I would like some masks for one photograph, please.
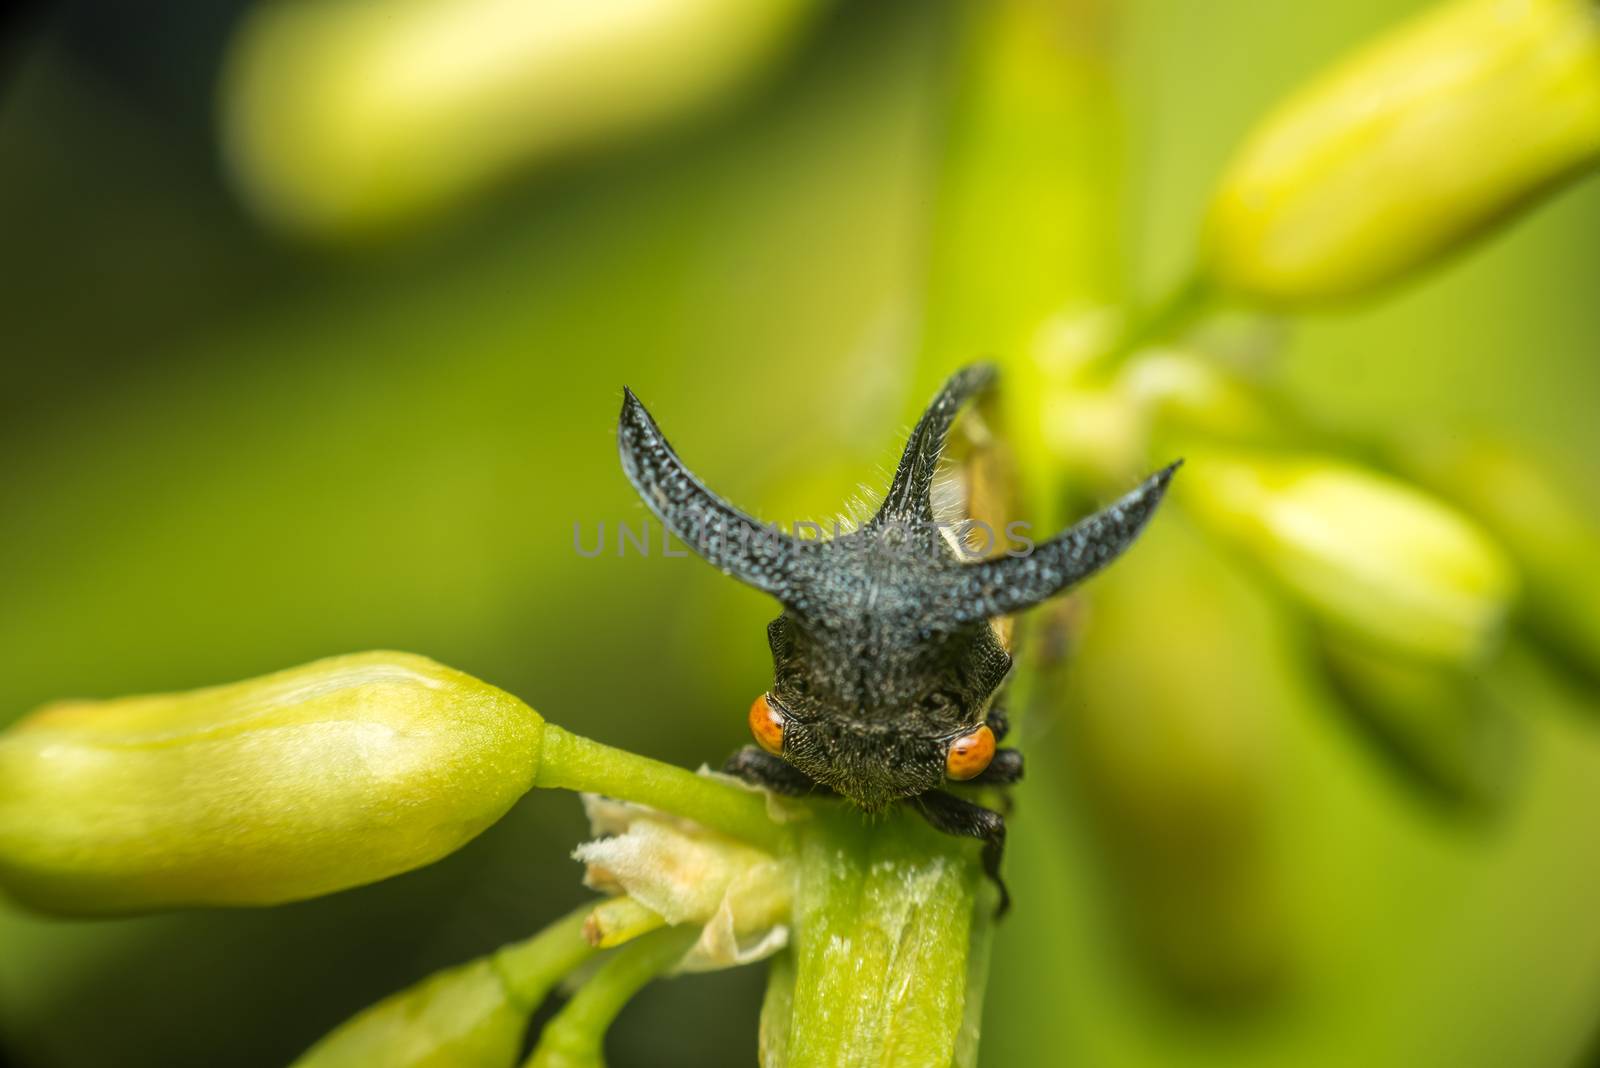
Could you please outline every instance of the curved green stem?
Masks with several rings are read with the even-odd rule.
[[[598,952],[585,937],[585,924],[594,907],[592,902],[579,907],[526,940],[506,946],[496,952],[491,958],[509,997],[522,1009],[532,1011],[557,983]]]
[[[785,1068],[789,1063],[789,1052],[793,1028],[793,1011],[795,995],[796,969],[793,951],[785,950],[771,959],[760,1015],[758,1043],[758,1063],[764,1068]]]
[[[626,1004],[643,986],[675,965],[699,936],[699,928],[687,926],[663,929],[640,937],[614,953],[545,1027],[524,1068],[603,1068],[602,1048],[605,1032]]]
[[[1154,301],[1134,309],[1114,343],[1092,362],[1092,372],[1103,375],[1113,371],[1140,349],[1174,338],[1182,333],[1215,307],[1216,292],[1204,275],[1196,272],[1187,276],[1182,282]]]
[[[596,953],[582,935],[589,906],[575,910],[531,938],[475,960],[440,971],[364,1010],[324,1037],[295,1062],[295,1068],[437,1068],[443,1064],[510,1065],[520,1049],[530,1015],[554,985]]]
[[[535,787],[596,793],[645,805],[687,818],[764,849],[779,851],[787,840],[787,830],[769,816],[765,795],[598,742],[547,724]]]

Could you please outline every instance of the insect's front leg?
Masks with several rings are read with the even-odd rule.
[[[962,784],[965,785],[1011,785],[1020,781],[1024,774],[1024,762],[1022,752],[1013,748],[1001,748],[996,751],[989,765],[983,772]]]
[[[985,770],[971,779],[963,781],[962,785],[993,786],[1008,786],[1021,781],[1024,773],[1024,762],[1021,752],[1013,748],[1001,748],[996,751],[990,763]],[[997,742],[1003,740],[1010,731],[1009,718],[998,700],[988,710],[985,721]],[[1010,800],[1008,795],[1004,800],[1004,810],[1007,815],[1010,811]]]
[[[968,781],[974,785],[1010,785],[1021,781],[1024,771],[1024,764],[1021,752],[1013,748],[1002,748],[997,750],[989,766],[980,774]],[[985,721],[997,742],[1003,741],[1010,730],[1009,718],[998,700],[988,710]]]
[[[1003,741],[1011,729],[1008,715],[998,700],[990,706],[985,718],[985,722],[990,728],[997,742]]]
[[[831,789],[818,783],[782,759],[753,745],[742,748],[729,757],[722,767],[724,773],[737,777],[748,783],[781,795],[798,796],[833,793]]]
[[[947,834],[976,838],[983,842],[982,857],[985,873],[995,884],[1001,895],[996,912],[997,919],[1010,909],[1010,896],[999,870],[1003,855],[1006,833],[1005,822],[1000,813],[936,790],[911,798],[910,802],[935,829]]]

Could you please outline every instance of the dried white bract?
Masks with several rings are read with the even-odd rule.
[[[642,806],[585,794],[584,801],[594,834],[605,836],[579,846],[572,855],[586,865],[585,884],[610,894],[624,894],[671,924],[700,924],[702,935],[679,966],[679,971],[711,970],[754,962],[786,946],[793,884],[787,861],[691,822]]]

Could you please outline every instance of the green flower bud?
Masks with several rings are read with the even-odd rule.
[[[1521,617],[1541,644],[1593,680],[1600,680],[1600,525],[1533,460],[1506,445],[1444,434],[1414,435],[1396,451],[1400,467],[1471,514],[1506,545],[1524,575],[1527,592]]]
[[[417,655],[376,652],[331,658],[256,679],[186,693],[55,704],[39,710],[0,736],[0,886],[20,901],[45,911],[70,914],[110,914],[191,905],[265,905],[306,898],[374,881],[432,862],[452,852],[498,819],[531,786],[540,761],[544,721],[522,702],[486,684]]]
[[[1486,807],[1503,799],[1514,781],[1519,745],[1515,723],[1471,674],[1458,667],[1417,661],[1335,639],[1324,644],[1324,662],[1331,680],[1352,709],[1396,758],[1423,783],[1448,799]]]
[[[1219,184],[1210,211],[1207,253],[1210,273],[1223,287],[1256,300],[1291,305],[1360,294],[1435,261],[1503,216],[1600,158],[1600,8],[1591,0],[1462,0],[1437,7],[1374,43],[1283,104],[1249,139]]]
[[[517,1062],[528,1021],[528,1011],[512,1003],[492,960],[485,958],[435,974],[421,983],[375,1005],[319,1043],[295,1064],[295,1068],[508,1068]]]
[[[504,948],[494,955],[440,972],[368,1008],[326,1036],[295,1062],[293,1068],[509,1068],[517,1062],[530,1015],[556,983],[596,953],[582,934],[589,913],[585,907],[569,915],[528,940]]]
[[[258,212],[287,229],[322,237],[353,235],[390,227],[468,196],[517,169],[586,146],[650,128],[706,105],[770,62],[819,0],[650,0],[620,8],[587,0],[522,3],[499,0],[304,0],[258,6],[232,45],[221,94],[225,144],[236,181]]]
[[[1118,907],[1136,946],[1161,978],[1180,991],[1212,997],[1246,996],[1272,986],[1292,963],[1280,874],[1274,866],[1271,815],[1280,805],[1283,709],[1304,703],[1306,692],[1282,606],[1175,513],[1147,530],[1145,552],[1108,571],[1085,592],[1089,623],[1063,669],[1067,730],[1061,739],[1108,861]]]
[[[1517,584],[1514,569],[1496,542],[1470,519],[1433,497],[1403,482],[1330,458],[1231,452],[1198,455],[1185,471],[1181,498],[1206,525],[1256,561],[1318,618],[1351,635],[1422,658],[1462,663],[1476,659],[1494,644]]]
[[[1182,350],[1154,349],[1140,354],[1119,374],[1119,385],[1132,399],[1148,426],[1146,434],[1154,440],[1166,442],[1196,435],[1220,441],[1258,443],[1286,438],[1291,433],[1275,414],[1259,386],[1217,366],[1216,362]],[[1164,445],[1158,452],[1181,447]]]

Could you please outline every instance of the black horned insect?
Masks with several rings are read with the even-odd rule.
[[[858,528],[826,540],[794,537],[765,526],[711,492],[681,461],[637,396],[626,389],[618,435],[623,469],[648,506],[686,544],[725,573],[775,597],[784,610],[767,628],[775,672],[773,686],[750,707],[749,724],[757,743],[731,756],[724,770],[780,794],[835,793],[870,813],[904,801],[942,832],[981,839],[986,873],[1000,886],[1002,913],[1010,901],[998,874],[1006,828],[1001,814],[940,789],[951,782],[1009,785],[1022,777],[1020,752],[996,746],[1006,734],[1006,718],[993,701],[1012,664],[995,621],[1042,602],[1099,570],[1128,548],[1160,502],[1177,463],[1159,471],[1121,499],[1023,555],[967,560],[935,522],[932,490],[945,440],[962,405],[991,385],[996,370],[984,363],[959,370],[945,383],[913,430],[877,513]]]

